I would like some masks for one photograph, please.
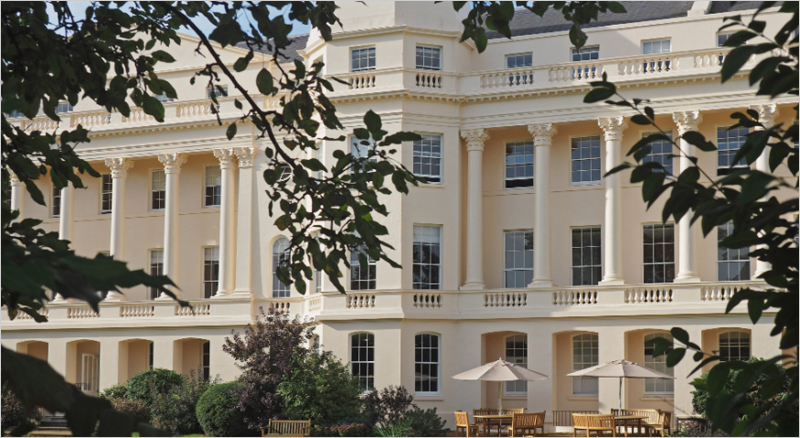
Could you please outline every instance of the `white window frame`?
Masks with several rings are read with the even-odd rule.
[[[277,267],[285,256],[287,261],[289,256],[288,251],[291,242],[286,236],[281,236],[273,242],[271,247],[272,255],[272,281],[271,294],[272,298],[288,298],[291,294],[291,287],[278,279],[277,274]]]
[[[521,366],[527,368],[528,358],[528,339],[527,334],[521,334],[517,333],[504,338],[504,342],[503,347],[504,357],[507,362],[513,363]],[[524,396],[528,394],[527,387],[528,389],[527,381],[507,381],[503,386],[505,396]],[[509,340],[515,341],[519,338],[524,342],[524,347],[518,349],[515,344],[510,350],[508,344]],[[521,359],[518,355],[509,356],[509,350],[514,351],[520,350],[524,353]]]
[[[729,126],[716,126],[716,135],[717,155],[716,160],[717,176],[723,176],[740,169],[746,169],[750,167],[743,156],[740,163],[732,167],[730,165],[723,167],[720,166],[720,154],[724,152],[729,156],[729,161],[732,161],[736,154],[746,142],[746,135],[738,148],[734,149],[727,148],[723,150],[721,146],[722,142],[720,134],[723,130],[725,133],[725,143],[728,143],[731,138],[734,138],[729,135],[732,131],[728,131]],[[747,130],[748,135],[751,132],[749,128],[739,127],[734,131]],[[734,154],[730,154],[731,150]]]
[[[506,69],[522,68],[527,67],[533,67],[533,52],[522,52],[520,53],[506,54],[504,58],[504,65]],[[509,59],[516,58],[522,56],[526,56],[530,55],[531,62],[530,65],[526,65],[516,66],[513,67],[509,66]],[[524,59],[523,62],[524,64]]]
[[[571,337],[571,354],[572,372],[598,365],[599,361],[599,335],[596,333],[580,333]],[[599,385],[597,382],[598,377],[591,377],[580,376],[571,378],[571,393],[574,396],[591,397],[597,397],[599,394]],[[590,382],[595,381],[594,385],[598,387],[598,392],[583,390],[584,382]],[[581,349],[580,362],[575,363],[575,343],[579,340],[581,344]],[[589,353],[589,357],[586,361],[586,355],[587,349],[584,347],[587,341],[590,343],[588,347]],[[581,390],[578,390],[576,382],[579,382]],[[598,356],[592,357],[596,354]]]
[[[349,135],[348,137],[349,153],[355,158],[367,158],[371,149],[375,148],[375,142],[371,138],[367,140],[358,139],[355,135]],[[377,162],[377,155],[372,155],[366,160],[370,162]],[[365,141],[370,143],[369,145],[365,145],[360,142]],[[354,165],[351,169],[352,174],[354,171]],[[375,171],[371,170],[367,173]]]
[[[603,143],[601,135],[591,135],[587,136],[570,137],[570,152],[569,169],[568,173],[571,186],[580,186],[599,185],[602,183],[603,167]],[[573,181],[572,172],[573,174],[573,162],[576,161],[590,161],[590,175],[592,171],[591,160],[596,160],[599,164],[599,178],[588,181]],[[580,142],[589,139],[594,140],[595,136],[599,140],[598,157],[591,157],[591,149],[595,146],[591,145],[589,146],[590,156],[587,158],[580,157],[576,159],[572,157],[573,147],[573,142]]]
[[[671,53],[672,46],[670,37],[665,37],[663,38],[659,38],[644,40],[641,41],[641,53],[644,55],[653,55],[667,53]],[[652,51],[653,43],[659,43],[659,47],[657,52]],[[649,43],[651,49],[650,53],[646,52],[646,48]],[[669,46],[667,50],[664,50],[664,42],[667,42]]]
[[[533,264],[534,256],[533,229],[518,229],[516,230],[504,230],[503,235],[504,249],[503,266],[504,288],[526,288],[532,281],[534,273],[534,268]],[[523,238],[526,239],[526,234],[530,234],[532,247],[529,251],[524,246],[527,241],[523,239],[523,250],[513,249],[509,249],[508,245],[509,241],[509,233],[515,234],[519,233],[523,233]],[[508,273],[524,272],[527,274],[529,270],[531,280],[520,286],[509,286]],[[509,263],[508,258],[510,253],[513,253],[516,261],[516,254],[522,252],[523,264],[523,268],[517,268],[516,265],[511,268],[507,267]],[[530,252],[530,268],[527,267],[528,252]]]
[[[730,31],[726,32],[717,32],[715,35],[715,47],[726,47],[722,44],[724,44],[730,36],[736,33],[736,31]],[[723,41],[721,45],[719,41],[720,37],[725,37],[725,41]]]
[[[100,180],[100,214],[111,214],[113,207],[113,179],[111,174],[102,174]],[[102,208],[105,202],[105,198],[106,194],[108,201],[108,209]],[[106,191],[106,185],[110,186]]]
[[[377,51],[375,45],[369,45],[367,46],[351,47],[349,51],[349,66],[351,72],[356,72],[371,71],[376,69],[377,65]],[[368,52],[366,59],[367,61],[367,67],[360,66],[354,69],[353,67],[354,53],[366,50],[369,51],[371,48],[373,56],[370,57]],[[371,57],[374,61],[374,65],[370,66],[369,60]],[[358,59],[362,59],[360,55]],[[361,64],[359,60],[359,65]]]
[[[203,295],[206,299],[213,297],[219,289],[219,246],[208,246],[203,248]],[[210,296],[206,296],[207,283],[208,284],[212,285]],[[214,274],[214,268],[216,262],[216,277]],[[207,275],[207,269],[211,269],[210,275]],[[209,276],[213,278],[205,278]]]
[[[725,238],[720,236],[720,232],[724,227],[724,232],[727,233],[725,237],[729,236],[733,229],[733,221],[716,226],[717,234],[717,271],[718,281],[747,281],[751,279],[751,261],[749,256],[750,252],[749,248],[742,248],[734,249],[721,247],[720,242]],[[747,274],[747,278],[742,278],[735,280],[730,280],[730,267],[726,267],[727,278],[722,278],[720,269],[722,264],[730,265],[734,264],[742,263],[747,269],[740,269],[739,272]],[[720,251],[724,251],[726,255],[724,259],[720,258]],[[746,250],[747,252],[743,258],[742,251]],[[737,258],[730,258],[733,254]]]
[[[148,273],[151,275],[164,275],[164,253],[163,249],[148,249]],[[160,295],[158,288],[150,287],[148,290],[148,299],[155,300]]]
[[[162,103],[166,103],[174,101],[176,99],[167,96],[165,92],[161,94],[156,94],[155,97],[158,101]]]
[[[415,394],[422,395],[432,396],[441,394],[441,387],[442,381],[441,374],[442,344],[441,335],[437,333],[424,332],[422,333],[417,333],[414,338],[415,346]],[[417,370],[426,366],[431,367],[436,367],[435,377],[430,371],[423,379],[423,374]],[[429,389],[435,381],[436,390],[422,390],[420,385],[424,380],[428,380],[429,384]],[[436,339],[436,346],[432,346],[430,342],[428,346],[424,346],[424,340],[427,335],[430,340]],[[423,354],[426,350],[429,352],[429,359],[426,361]],[[436,351],[436,361],[430,358],[433,351]],[[418,344],[418,338],[422,339]]]
[[[412,288],[415,290],[441,290],[442,286],[442,280],[443,274],[442,270],[443,248],[443,229],[442,225],[426,224],[414,224],[412,231]],[[418,262],[413,260],[413,247],[417,245],[418,243],[422,245],[427,244],[433,245],[437,242],[417,242],[416,236],[418,227],[422,233],[422,231],[427,230],[438,229],[438,238],[439,252],[438,263],[434,263],[430,262],[426,263]],[[423,284],[434,287],[420,287],[423,283],[414,281],[414,276],[413,272],[418,265],[420,270],[424,267],[438,267],[438,281],[436,284],[429,282]],[[427,237],[434,237],[431,235]]]
[[[658,284],[673,283],[676,275],[675,240],[675,227],[673,223],[646,223],[642,225],[642,246],[643,250],[642,269],[642,283],[647,284]],[[653,281],[650,282],[646,281],[646,273],[648,266],[663,266],[664,272],[664,281],[659,282]],[[662,242],[655,242],[656,228],[662,227],[662,233],[667,231],[670,227],[672,231],[672,242],[666,242],[666,237],[662,237]],[[647,243],[644,239],[645,229],[649,227],[653,228],[653,242]],[[656,262],[656,248],[659,244],[662,248],[662,259]],[[667,245],[671,245],[672,261],[667,261],[667,251],[670,251]],[[649,244],[652,257],[651,261],[647,262],[646,256]],[[672,277],[670,280],[667,274],[670,265],[672,265]],[[654,274],[653,279],[656,279]]]
[[[443,71],[443,47],[439,46],[422,44],[416,44],[415,51],[415,66],[417,70],[439,71]],[[432,67],[425,66],[426,54],[425,50],[432,50],[438,52],[438,66],[430,66]],[[417,57],[417,53],[419,49],[423,49],[422,58],[422,65],[419,64]],[[432,59],[434,57],[430,56],[426,58]]]
[[[570,47],[570,62],[582,62],[598,60],[600,59],[600,45],[595,45],[591,46],[585,46],[578,50],[574,47]],[[590,53],[589,59],[582,59],[576,60],[574,55],[578,54],[582,55],[585,53]],[[597,57],[592,57],[591,54],[597,52]],[[596,49],[596,51],[592,51],[591,49]],[[583,56],[580,57],[583,58]]]
[[[533,188],[535,185],[535,147],[533,139],[526,139],[526,140],[506,142],[504,156],[504,190],[524,190]],[[526,169],[530,164],[531,170],[531,175],[529,179],[527,176],[509,178],[508,173],[509,165],[508,161],[509,153],[509,148],[520,147],[524,148],[530,146],[531,151],[530,155],[524,152],[522,155],[524,159],[524,163],[514,163],[513,165],[515,169],[521,166]],[[529,186],[511,187],[508,186],[509,181],[515,181],[526,180],[530,179],[531,183]],[[532,157],[529,164],[526,160],[528,156]]]
[[[166,174],[164,169],[152,169],[150,173],[150,194],[149,201],[150,211],[161,211],[165,210],[166,206]],[[154,202],[155,204],[157,193],[163,192],[163,207],[154,207]],[[163,190],[156,190],[156,175],[159,174],[163,176]]]
[[[603,244],[602,227],[598,225],[589,226],[572,227],[569,234],[570,244],[570,256],[571,264],[570,269],[571,285],[578,286],[597,285],[602,280],[603,270]],[[598,235],[600,239],[600,245],[594,245],[592,240],[590,247],[584,247],[582,244],[583,240],[583,236],[581,236],[581,246],[579,247],[581,251],[581,263],[583,263],[583,252],[587,250],[591,251],[591,248],[599,247],[599,256],[600,260],[595,263],[595,260],[592,260],[593,263],[589,265],[583,265],[583,264],[576,266],[573,263],[572,252],[577,248],[573,246],[572,240],[574,231],[579,230],[582,232],[594,230],[594,229],[598,229]],[[595,269],[599,267],[600,269],[599,277],[596,283],[592,284],[575,284],[574,268],[590,268]]]
[[[718,334],[718,348],[720,357],[727,360],[739,360],[746,361],[753,357],[752,350],[752,337],[751,333],[743,330],[729,330]],[[722,349],[724,336],[727,336],[728,342],[729,355],[725,356]],[[744,345],[741,341],[746,337],[747,342],[746,345],[748,353],[746,357],[742,356],[741,351]],[[730,355],[730,350],[735,347],[737,350],[737,356]],[[732,336],[732,335],[736,335],[734,340]],[[734,341],[737,343],[734,346]]]
[[[376,262],[366,251],[365,245],[361,247],[352,247],[349,249],[350,255],[350,269],[349,290],[375,290],[377,285],[377,267]],[[360,275],[356,278],[353,276],[362,272],[358,256],[359,252],[363,252],[368,259],[366,276]],[[364,282],[366,285],[362,287]]]
[[[674,165],[675,163],[673,151],[673,145],[670,141],[664,140],[656,140],[650,143],[652,150],[647,156],[643,158],[642,163],[651,162],[656,162],[661,164],[665,168],[665,172],[669,175],[673,173],[675,169]],[[660,134],[660,132],[648,132],[642,133],[642,138],[646,138],[650,135],[656,134]],[[667,135],[672,141],[673,137],[672,131],[666,132]],[[671,160],[668,166],[664,164],[667,159]],[[656,145],[661,149],[656,153]],[[665,147],[669,148],[668,152],[665,152]]]
[[[375,361],[375,344],[376,346],[375,334],[370,332],[356,332],[349,335],[349,349],[351,374],[358,379],[364,393],[369,392],[375,388],[375,370],[376,366]],[[354,345],[354,337],[363,335],[372,340],[371,343]],[[364,377],[360,372],[360,365],[365,364],[368,370],[371,364],[372,372],[370,377],[369,369]],[[354,348],[358,348],[358,355],[354,357]],[[361,349],[364,349],[366,357],[362,359],[362,353]],[[372,361],[370,358],[370,349],[372,352]]]
[[[74,112],[74,106],[67,101],[60,101],[57,106],[56,111],[56,113],[61,113]]]
[[[50,218],[60,218],[61,208],[61,200],[62,194],[61,189],[57,189],[54,183],[51,187],[51,195]]]
[[[210,165],[205,167],[204,172],[204,179],[203,204],[203,208],[219,208],[221,204],[221,183],[222,185],[221,169],[219,165]],[[218,185],[209,185],[209,171],[214,170],[214,169],[218,171]],[[208,192],[209,188],[214,188],[215,192],[211,195],[212,199],[218,198],[220,203],[214,204],[209,204],[208,201],[209,196]]]
[[[643,339],[643,365],[647,368],[673,376],[674,376],[674,368],[666,366],[666,362],[667,352],[659,356],[651,355],[655,344],[647,344],[655,338],[664,338],[670,341],[674,340],[669,332],[656,332],[645,335]],[[644,380],[644,394],[654,396],[670,396],[674,395],[674,379],[660,379],[648,378]]]
[[[228,97],[229,93],[228,84],[215,84],[207,88],[207,96],[210,100],[213,93],[218,100],[221,97]],[[218,89],[219,86],[222,90]]]
[[[428,179],[427,184],[440,185],[443,183],[443,159],[444,139],[442,134],[434,133],[418,133],[422,136],[422,140],[413,142],[412,163],[412,169],[416,176],[424,177]],[[438,160],[438,164],[439,170],[438,174],[430,173],[417,172],[417,159],[420,159],[420,171],[424,166],[423,162],[425,158],[430,159],[430,168],[432,169],[434,164],[434,160]],[[439,150],[438,156],[435,155],[433,143],[438,136]],[[426,139],[429,143],[427,155],[425,149],[425,143]]]

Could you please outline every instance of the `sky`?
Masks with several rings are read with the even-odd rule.
[[[85,10],[92,3],[89,1],[68,1],[69,6],[76,19],[81,20],[85,18]],[[307,34],[310,29],[310,25],[305,25],[295,21],[293,24],[293,29],[290,35]],[[205,19],[199,19],[195,22],[201,30],[208,35],[215,27]],[[197,36],[194,31],[184,26],[178,31],[191,35]],[[275,10],[271,17],[281,14],[288,14],[288,6],[280,11]],[[48,11],[51,21],[55,21],[55,14],[50,7]],[[240,20],[246,30],[247,27],[245,19]]]

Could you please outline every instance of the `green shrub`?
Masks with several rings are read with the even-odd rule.
[[[411,433],[410,420],[411,419],[405,418],[396,422],[383,427],[375,427],[375,434],[380,437],[402,437],[415,436]]]
[[[124,398],[111,398],[103,396],[112,404],[113,408],[121,412],[130,414],[134,417],[136,422],[145,422],[149,423],[151,420],[151,409],[143,400],[132,400]]]
[[[317,426],[312,429],[312,436],[319,437],[365,437],[372,436],[370,427],[362,423],[351,423],[337,426],[321,427]]]
[[[346,421],[352,421],[359,416],[361,405],[360,395],[361,391],[358,380],[354,378],[348,368],[329,352],[322,353],[296,354],[293,359],[292,372],[279,384],[277,393],[283,400],[283,416],[288,419],[297,420],[312,420],[312,425],[327,426],[336,425]]]
[[[203,379],[202,370],[192,370],[188,376],[182,376],[181,384],[172,388],[172,392],[157,395],[151,407],[153,423],[158,428],[169,431],[173,436],[199,433],[203,431],[197,419],[196,412],[196,406],[199,399],[211,384]]]
[[[127,398],[133,400],[141,400],[151,406],[160,394],[168,394],[174,390],[176,386],[180,386],[182,382],[182,378],[180,374],[171,370],[160,368],[155,368],[140,372],[131,378],[127,384]]]
[[[20,399],[6,387],[2,387],[2,410],[0,420],[0,427],[4,431],[9,428],[23,424],[28,422],[37,424],[41,417],[41,412],[37,407],[27,411]]]
[[[127,398],[128,389],[126,384],[118,384],[107,388],[100,393],[100,398],[111,399],[122,399]]]
[[[413,405],[413,396],[409,394],[405,387],[401,386],[397,387],[392,385],[379,391],[374,390],[367,394],[363,399],[365,423],[372,428],[379,426],[385,427],[389,425],[394,424],[401,420],[403,416]]]
[[[435,407],[423,410],[417,407],[406,412],[404,418],[408,423],[410,430],[409,436],[422,437],[435,437],[446,436],[449,430],[445,428],[446,421],[439,416]]]
[[[230,436],[253,436],[254,432],[248,429],[244,420],[244,414],[235,407],[239,398],[239,393],[243,390],[244,386],[241,382],[236,381],[213,385],[201,396],[197,403],[196,416],[202,429],[207,436],[225,437]]]

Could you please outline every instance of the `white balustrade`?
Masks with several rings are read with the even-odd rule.
[[[27,313],[20,311],[17,315],[15,319],[18,320],[32,320],[33,318],[32,316]],[[39,315],[46,317],[46,318],[49,317],[49,309],[45,308],[42,308],[38,310]]]
[[[672,302],[674,297],[672,288],[662,287],[655,287],[653,288],[642,288],[626,289],[624,293],[624,299],[625,303],[665,303]]]
[[[414,293],[413,298],[413,303],[414,307],[421,308],[442,308],[442,295],[433,293]]]
[[[175,305],[175,316],[207,316],[211,315],[211,304],[207,303],[196,302],[190,303],[192,307],[183,307],[179,305]]]
[[[346,301],[346,308],[374,308],[376,304],[376,298],[374,294],[354,293],[356,294],[348,294]]]
[[[214,114],[212,111],[213,101],[208,101],[190,102],[181,104],[177,106],[177,112],[176,114],[178,118],[186,118],[206,116]],[[218,112],[220,108],[219,104],[215,104]]]
[[[274,96],[266,96],[264,100],[263,109],[267,111],[279,110],[281,107],[281,98],[284,96],[278,95]]]
[[[598,62],[593,63],[575,63],[568,65],[563,65],[555,67],[549,69],[549,82],[562,82],[586,80],[595,80],[600,79],[605,71],[605,66]]]
[[[152,304],[123,304],[120,308],[120,317],[124,318],[139,317],[153,317],[155,314],[155,306]]]
[[[598,303],[597,297],[598,295],[597,291],[591,290],[588,291],[584,290],[565,290],[561,291],[553,291],[553,306],[560,306],[585,305],[592,305]]]
[[[71,127],[76,127],[81,124],[85,128],[108,125],[111,123],[111,114],[105,111],[99,111],[97,112],[74,114],[71,117],[70,123]]]
[[[100,316],[99,313],[95,312],[91,307],[87,306],[76,306],[74,307],[69,307],[67,310],[67,319],[73,319],[96,318]]]
[[[373,73],[364,73],[360,74],[354,74],[346,77],[342,79],[349,84],[348,87],[350,89],[361,89],[372,88],[376,87],[376,75]]]
[[[534,70],[531,66],[523,69],[512,69],[500,72],[493,72],[481,75],[480,80],[480,84],[481,88],[498,88],[509,87],[534,84]]]
[[[431,88],[442,88],[442,75],[435,73],[424,73],[420,72],[415,75],[416,83],[415,81],[416,86],[420,87]]]
[[[660,55],[645,56],[635,59],[630,59],[619,62],[618,67],[618,74],[621,76],[628,76],[661,73],[677,70],[679,69],[679,58],[672,54],[658,54]]]
[[[737,291],[751,287],[747,284],[742,285],[717,285],[705,286],[701,288],[701,301],[729,301]]]
[[[503,292],[499,293],[484,293],[484,307],[523,307],[527,306],[527,293],[521,292]]]
[[[139,108],[132,108],[128,117],[122,117],[122,123],[138,123],[155,121],[154,117],[145,113],[143,109]]]
[[[309,312],[313,312],[320,311],[322,308],[322,297],[320,296],[315,296],[308,300],[308,310]]]
[[[277,314],[288,314],[290,311],[290,302],[281,301],[279,302],[271,302],[269,306],[270,310]]]
[[[30,120],[23,120],[22,125],[24,130],[33,131],[48,131],[56,129],[59,127],[59,122],[53,120],[46,116],[40,116]]]

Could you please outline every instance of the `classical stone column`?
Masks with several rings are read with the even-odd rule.
[[[113,258],[120,261],[124,257],[125,205],[125,196],[127,172],[133,166],[133,162],[127,158],[108,158],[104,161],[111,171],[112,183],[112,201],[111,224],[110,253]],[[115,291],[110,291],[106,299],[108,301],[126,301],[125,296]]]
[[[467,196],[467,248],[466,281],[462,288],[464,289],[477,290],[484,289],[483,270],[483,263],[482,216],[483,212],[482,205],[482,155],[485,141],[490,137],[483,129],[461,130],[461,135],[466,141],[466,147],[468,155]]]
[[[74,201],[73,203],[74,188],[71,183],[68,182],[66,188],[65,186],[61,191],[59,225],[59,239],[73,241],[73,209]]]
[[[755,127],[754,130],[759,131],[763,131],[774,126],[775,119],[779,114],[776,104],[766,104],[764,105],[753,105],[749,108],[755,110],[759,113],[759,120],[764,126]],[[771,173],[769,165],[769,156],[771,148],[767,146],[756,160],[755,165],[756,170],[765,173]],[[771,270],[771,264],[757,259],[756,261],[754,277],[757,278],[764,273]],[[759,244],[756,248],[760,249],[765,246]],[[770,196],[766,196],[762,201],[766,200]]]
[[[253,256],[252,252],[253,226],[253,207],[258,205],[255,195],[255,182],[253,166],[256,149],[252,147],[235,148],[234,152],[238,159],[239,173],[239,182],[236,245],[236,263],[234,295],[250,296],[252,289],[252,266]]]
[[[529,125],[528,129],[534,138],[535,159],[534,184],[536,193],[535,198],[534,256],[534,273],[533,280],[529,287],[551,287],[553,283],[551,275],[550,255],[549,186],[549,155],[552,142],[552,137],[558,130],[550,123],[541,124]]]
[[[9,169],[10,182],[11,188],[11,193],[10,206],[11,210],[19,210],[19,215],[18,220],[21,220],[24,216],[24,185],[19,179],[16,174]]]
[[[220,160],[221,176],[221,199],[220,212],[219,267],[220,273],[218,290],[214,297],[219,297],[230,293],[234,290],[235,248],[235,235],[234,208],[235,204],[234,193],[234,181],[235,157],[234,148],[214,149],[214,155]]]
[[[688,211],[681,219],[678,224],[678,248],[679,252],[678,269],[674,282],[679,283],[699,282],[700,278],[697,270],[695,252],[695,240],[694,231],[691,227],[692,211]],[[699,124],[703,121],[699,111],[673,112],[673,119],[678,128],[678,132],[681,137],[688,131],[697,131]],[[682,138],[679,143],[680,147],[679,169],[681,173],[694,165],[690,158],[694,156],[694,147]]]
[[[164,275],[168,276],[174,282],[178,285],[178,239],[179,217],[179,178],[181,165],[185,163],[186,159],[185,155],[178,153],[169,153],[167,154],[159,154],[158,159],[164,166],[166,183],[165,194],[165,211],[164,240],[163,247]],[[158,298],[161,299],[172,299],[169,296],[162,292]],[[179,294],[178,289],[172,289],[174,293]]]
[[[605,218],[602,244],[604,251],[604,276],[600,284],[624,284],[622,269],[621,232],[622,225],[621,206],[621,173],[616,173],[605,178],[606,189]],[[620,145],[622,137],[622,131],[628,127],[622,116],[607,118],[602,118],[598,120],[599,127],[603,130],[606,150],[605,167],[606,173],[621,163]]]

